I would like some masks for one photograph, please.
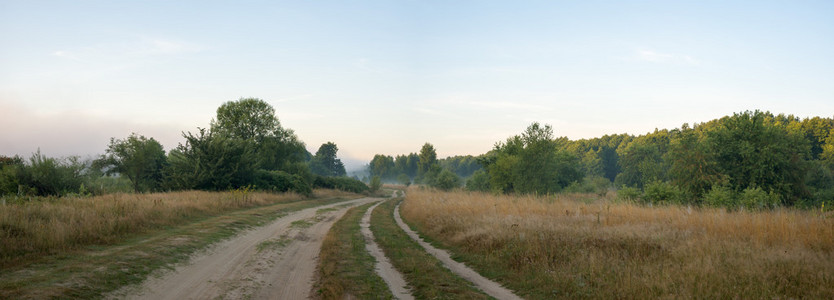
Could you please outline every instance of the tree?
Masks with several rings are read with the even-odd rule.
[[[257,159],[253,153],[252,144],[240,139],[233,139],[222,135],[218,135],[199,127],[199,133],[195,135],[189,132],[183,133],[186,143],[180,145],[170,153],[168,158],[170,167],[166,173],[168,188],[177,189],[222,190],[237,188],[254,183],[258,168]],[[308,186],[310,180],[306,180]]]
[[[433,165],[437,164],[437,155],[434,147],[429,143],[425,143],[422,147],[418,156],[419,158],[417,165],[418,167],[417,177],[420,178],[424,177],[427,172],[431,169]]]
[[[106,168],[106,174],[118,174],[126,176],[132,183],[135,192],[150,191],[160,190],[163,177],[163,169],[166,164],[166,155],[161,144],[152,138],[149,139],[143,136],[134,133],[122,140],[111,138],[110,143],[103,156],[96,162],[97,166]]]
[[[557,192],[571,183],[582,178],[577,157],[566,151],[557,149],[553,139],[553,131],[550,125],[541,126],[537,123],[532,123],[522,135],[521,140],[524,146],[513,169],[514,185],[515,191],[523,193],[540,193],[544,194]]]
[[[210,132],[214,135],[230,139],[244,141],[251,144],[253,154],[256,155],[259,168],[267,170],[285,170],[293,164],[310,160],[310,156],[305,147],[304,143],[299,140],[292,130],[281,127],[280,123],[272,106],[263,100],[256,98],[242,98],[236,101],[230,101],[223,104],[217,109],[216,118],[212,120]]]
[[[378,176],[373,176],[370,182],[369,186],[369,190],[371,193],[375,193],[380,190],[381,186],[382,188],[382,183],[380,177]]]
[[[254,139],[259,140],[268,136],[279,136],[283,135],[281,126],[275,114],[274,108],[263,100],[256,98],[241,98],[236,101],[230,101],[223,104],[217,109],[216,119],[211,122],[211,131],[232,138],[245,139],[243,140]]]
[[[632,187],[643,188],[646,184],[656,181],[667,181],[667,175],[668,165],[663,158],[667,150],[669,143],[669,134],[667,130],[656,130],[655,132],[637,138],[624,147],[619,157],[619,161],[622,171],[615,179],[616,185],[624,185]]]
[[[726,177],[731,187],[738,192],[748,189],[762,188],[765,192],[773,192],[781,196],[787,205],[791,205],[797,200],[810,197],[810,193],[804,185],[806,173],[806,158],[811,156],[808,142],[800,132],[789,130],[785,122],[775,123],[779,120],[768,113],[757,111],[748,111],[719,119],[714,126],[705,132],[705,143],[713,156],[720,173]]]
[[[721,184],[726,179],[720,173],[714,157],[707,147],[703,136],[698,133],[695,129],[690,129],[687,124],[684,124],[671,141],[669,151],[666,155],[666,159],[670,162],[669,174],[673,182],[690,196],[695,202],[699,202],[703,195],[711,190],[713,186]]]
[[[369,165],[369,171],[371,176],[378,176],[382,179],[387,179],[391,180],[395,179],[396,174],[395,165],[393,157],[385,155],[377,154],[372,160]]]
[[[336,144],[331,142],[322,144],[310,162],[310,168],[313,173],[322,176],[345,176],[346,172],[343,163],[338,159],[336,155],[338,148]]]

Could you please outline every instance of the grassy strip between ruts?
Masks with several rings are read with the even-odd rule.
[[[186,219],[182,225],[148,232],[112,246],[91,246],[78,250],[66,252],[41,259],[36,264],[4,269],[0,277],[0,299],[43,298],[98,298],[125,285],[140,283],[152,272],[164,268],[173,269],[172,265],[186,260],[196,252],[214,243],[233,236],[244,229],[264,225],[290,212],[299,210],[348,200],[347,198],[331,197],[330,198],[307,200],[239,210],[218,216]]]
[[[348,298],[369,299],[394,299],[384,280],[376,274],[374,268],[375,260],[367,251],[365,247],[365,240],[360,231],[360,221],[366,210],[375,203],[371,203],[348,210],[344,216],[333,225],[323,241],[320,254],[317,275],[316,292],[314,296],[323,299],[344,299]]]
[[[428,253],[418,244],[405,234],[398,226],[393,217],[393,209],[402,199],[392,200],[382,204],[375,209],[371,217],[371,229],[377,242],[396,269],[401,272],[410,286],[412,295],[418,299],[488,299],[491,298],[474,287],[467,281],[459,277],[443,266],[441,262]]]

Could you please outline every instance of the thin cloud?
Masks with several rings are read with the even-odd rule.
[[[520,102],[498,101],[472,101],[468,103],[471,104],[470,105],[503,110],[507,109],[526,110],[540,111],[545,110],[550,110],[550,108],[546,106],[526,103]]]
[[[700,62],[689,55],[673,54],[657,52],[652,50],[644,49],[638,49],[636,55],[638,60],[651,62],[656,63],[670,63],[692,65],[696,65]]]
[[[50,54],[53,56],[80,61],[92,62],[106,60],[123,60],[134,59],[138,57],[145,57],[165,55],[175,55],[198,52],[202,51],[205,48],[199,45],[183,41],[169,39],[151,38],[141,38],[136,40],[110,43],[103,43],[90,46],[61,49],[54,51]]]

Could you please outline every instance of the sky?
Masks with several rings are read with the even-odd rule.
[[[208,126],[220,104],[244,97],[261,98],[273,106],[283,127],[293,129],[312,153],[324,142],[335,142],[348,168],[360,167],[378,153],[392,155],[417,152],[425,142],[433,143],[440,157],[486,153],[497,142],[520,133],[533,121],[552,125],[556,135],[577,139],[620,133],[641,134],[756,109],[805,117],[834,117],[834,1],[270,1],[0,1],[0,155],[28,156],[39,149],[48,156],[93,156],[103,153],[112,138],[123,139],[133,132],[157,139],[168,151],[184,141],[181,133]]]

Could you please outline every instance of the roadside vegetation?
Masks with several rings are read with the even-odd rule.
[[[722,208],[695,208],[675,205],[651,207],[629,201],[622,201],[612,194],[561,194],[546,196],[524,195],[499,195],[474,192],[445,192],[411,188],[401,209],[404,220],[442,248],[451,249],[459,259],[478,270],[482,275],[496,279],[526,298],[537,299],[566,298],[617,298],[625,295],[635,298],[804,298],[827,299],[834,297],[834,216],[831,212],[787,209],[760,211],[728,211]]]
[[[316,199],[309,199],[296,194],[259,193],[241,190],[229,192],[184,192],[134,195],[120,194],[87,198],[64,198],[0,206],[0,222],[5,226],[1,240],[2,262],[0,276],[0,298],[97,298],[124,285],[141,282],[152,272],[188,259],[191,255],[209,245],[232,236],[244,229],[265,224],[292,211],[357,198],[355,194],[329,190],[316,190]]]

